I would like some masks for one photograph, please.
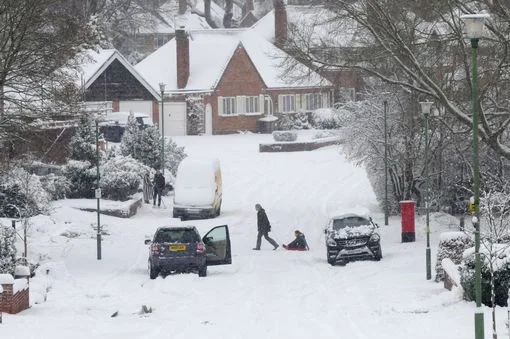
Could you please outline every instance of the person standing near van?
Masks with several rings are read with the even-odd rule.
[[[255,206],[257,213],[257,224],[258,230],[256,247],[252,250],[260,250],[262,236],[273,246],[275,251],[279,246],[276,241],[269,237],[267,233],[271,231],[271,226],[265,211],[258,202]]]
[[[161,204],[161,196],[165,187],[165,179],[160,170],[157,170],[153,180],[154,189],[153,196],[153,204],[155,207],[156,203],[156,198],[158,198],[158,208]]]

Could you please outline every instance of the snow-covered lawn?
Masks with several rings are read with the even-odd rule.
[[[464,339],[474,337],[474,303],[462,301],[458,292],[447,292],[442,284],[425,280],[425,238],[423,217],[416,220],[417,242],[401,244],[400,217],[391,217],[389,226],[384,226],[384,217],[379,209],[364,170],[346,162],[338,145],[307,152],[277,153],[258,153],[259,144],[272,142],[271,135],[240,134],[223,136],[175,137],[175,141],[191,155],[217,156],[221,163],[223,179],[223,203],[221,216],[215,219],[185,222],[196,226],[202,234],[215,225],[228,224],[231,232],[233,265],[210,267],[206,279],[194,274],[181,274],[150,280],[146,271],[148,251],[143,239],[150,237],[158,226],[180,223],[171,217],[172,197],[165,197],[163,209],[146,205],[130,220],[101,215],[105,231],[101,261],[96,260],[96,213],[80,211],[72,207],[76,202],[56,201],[52,215],[35,217],[29,233],[29,256],[39,258],[43,264],[39,276],[31,282],[35,301],[41,302],[17,315],[4,315],[0,330],[0,338],[251,338],[346,338],[392,338],[433,338]],[[361,208],[370,210],[375,221],[381,226],[383,258],[380,262],[353,262],[342,268],[326,264],[323,229],[330,215],[353,211]],[[291,242],[295,228],[304,232],[311,248],[309,252],[274,251],[264,239],[261,251],[252,251],[256,238],[256,221],[255,202],[263,205],[272,224],[271,236],[280,244]],[[432,232],[433,268],[440,231],[455,230],[455,223],[440,215],[432,215]],[[506,309],[498,308],[498,328],[501,338],[509,335],[505,327]],[[485,307],[486,337],[490,336],[489,309]],[[152,313],[140,315],[142,305],[152,308]],[[42,303],[47,289],[47,300]]]

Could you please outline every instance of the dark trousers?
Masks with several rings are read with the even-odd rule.
[[[158,200],[158,206],[162,205],[161,204],[161,196],[162,190],[158,188],[154,188],[153,199],[153,205],[156,205],[156,197]]]
[[[256,248],[259,249],[260,249],[262,236],[272,245],[275,247],[278,247],[278,244],[273,239],[268,236],[268,231],[258,231],[257,237],[257,241]]]

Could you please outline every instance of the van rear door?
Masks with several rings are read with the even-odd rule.
[[[202,239],[206,247],[206,262],[208,266],[219,265],[232,264],[231,246],[228,225],[223,225],[221,226],[217,226],[211,229]]]

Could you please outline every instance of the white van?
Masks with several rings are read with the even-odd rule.
[[[222,180],[219,160],[215,158],[190,157],[186,157],[180,164],[177,171],[174,188],[174,196],[173,217],[185,220],[189,218],[214,218],[220,214],[222,199]]]

